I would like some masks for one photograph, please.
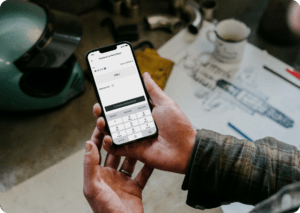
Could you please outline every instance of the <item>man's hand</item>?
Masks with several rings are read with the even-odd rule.
[[[85,196],[91,207],[95,213],[107,213],[114,212],[121,213],[143,212],[142,197],[141,193],[152,173],[153,169],[145,165],[134,180],[125,174],[118,171],[117,169],[120,162],[120,157],[109,154],[107,156],[104,167],[101,166],[101,160],[100,151],[104,135],[96,128],[90,141],[86,142],[86,152],[84,160],[84,186],[83,191]],[[132,174],[136,163],[136,159],[126,158],[121,168]]]
[[[298,0],[297,1],[297,3],[293,1],[290,6],[288,13],[288,22],[290,27],[294,33],[296,33],[297,36],[300,37],[300,1]]]
[[[159,133],[158,137],[152,138],[123,147],[114,148],[112,145],[112,138],[108,136],[105,127],[105,120],[101,117],[97,119],[97,128],[105,135],[103,142],[103,147],[108,153],[119,156],[127,156],[138,160],[154,168],[177,173],[185,174],[190,156],[193,148],[197,132],[192,126],[188,119],[175,102],[168,97],[151,78],[150,73],[144,73],[143,77],[146,87],[151,99],[153,107],[153,117],[158,127]],[[102,112],[98,103],[94,107],[94,116],[99,117]]]

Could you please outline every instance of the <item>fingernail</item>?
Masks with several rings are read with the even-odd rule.
[[[86,154],[90,153],[91,149],[92,149],[92,145],[88,143],[86,143],[85,146]]]
[[[94,104],[93,109],[94,113],[95,111],[94,112],[95,107],[99,106],[100,107],[99,103],[95,103],[97,104]]]

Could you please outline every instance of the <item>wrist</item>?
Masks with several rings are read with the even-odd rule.
[[[187,144],[186,152],[185,155],[185,159],[184,161],[182,174],[186,174],[188,171],[188,169],[190,165],[192,162],[191,158],[195,153],[193,151],[195,146],[196,138],[196,137],[198,133],[194,128],[192,132],[192,133],[186,144]]]

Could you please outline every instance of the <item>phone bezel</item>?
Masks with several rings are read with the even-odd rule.
[[[126,44],[130,47],[135,63],[136,68],[137,67],[141,82],[142,82],[143,88],[147,98],[147,102],[150,109],[152,115],[153,109],[151,102],[150,104],[151,99],[148,93],[141,74],[135,55],[132,46],[129,42],[123,41],[125,42],[119,42],[112,45],[107,46],[91,50],[86,54],[86,60],[88,67],[88,69],[92,77],[92,82],[93,84],[96,97],[101,107],[102,111],[102,115],[104,118],[106,124],[105,127],[106,130],[109,134],[112,137],[112,135],[108,126],[107,118],[106,117],[102,103],[99,95],[98,92],[93,73],[92,72],[91,66],[88,60],[88,56],[92,53],[98,51],[102,53],[101,51],[107,52],[110,51],[114,51],[118,45]],[[156,128],[156,132],[154,134],[135,140],[122,144],[119,145],[114,143],[113,139],[112,139],[113,143],[113,146],[118,147],[120,147],[134,143],[145,140],[145,139],[152,138],[158,135],[158,128],[155,121],[154,122]]]

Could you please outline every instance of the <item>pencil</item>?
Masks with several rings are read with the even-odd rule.
[[[230,123],[228,123],[229,126],[241,135],[246,139],[252,142],[254,141],[248,137],[238,129]]]
[[[267,70],[277,76],[291,84],[299,89],[300,89],[300,87],[294,83],[287,79],[281,75],[277,73],[271,69],[266,66],[262,67]]]

